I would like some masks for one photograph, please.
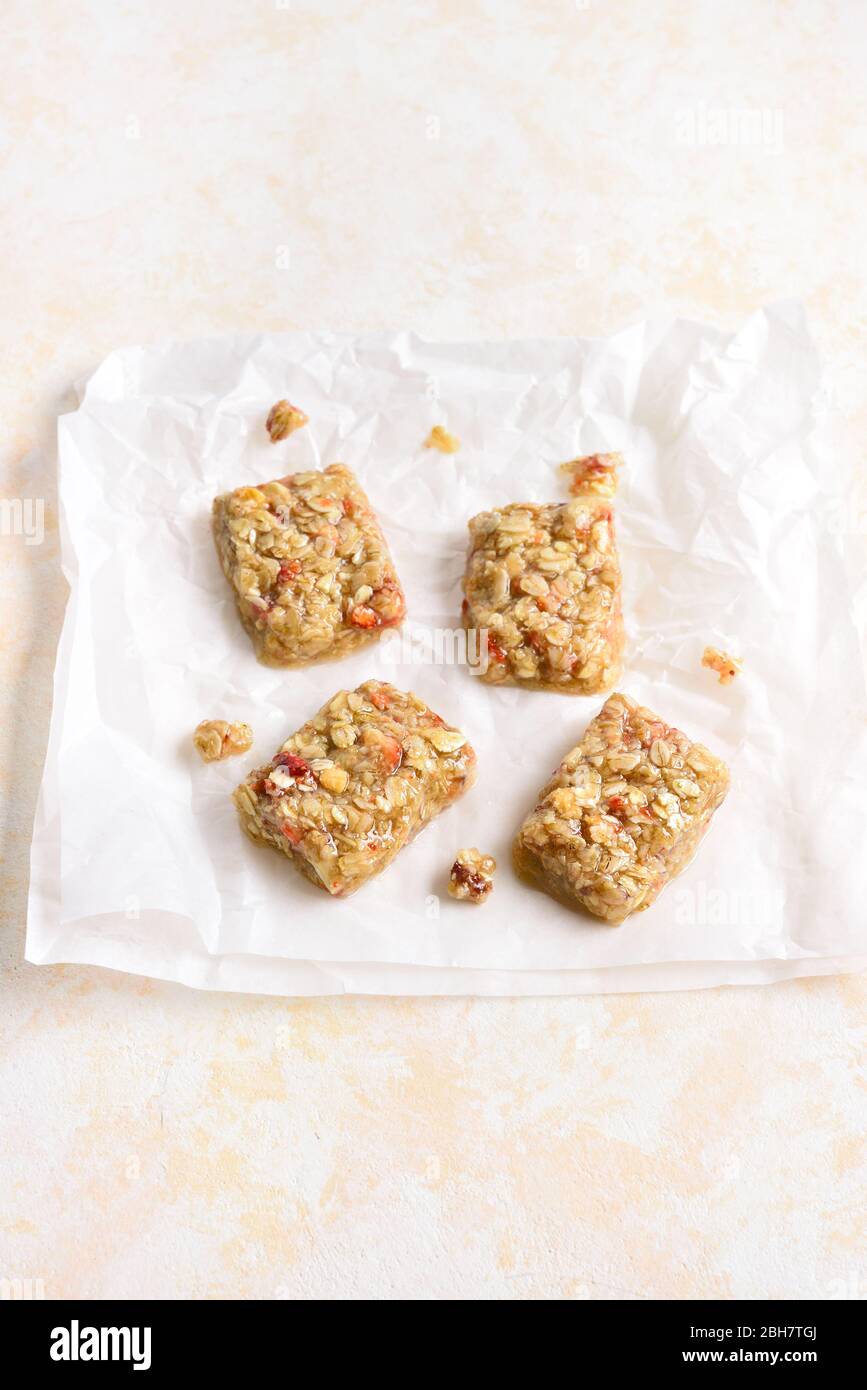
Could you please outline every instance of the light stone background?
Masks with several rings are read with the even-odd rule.
[[[662,306],[732,327],[764,300],[803,296],[828,363],[840,451],[864,450],[866,321],[864,188],[867,177],[867,6],[859,0],[430,0],[426,3],[325,0],[3,0],[0,99],[3,358],[0,382],[4,498],[46,498],[45,544],[0,537],[3,787],[0,1276],[48,1297],[455,1298],[865,1297],[864,977],[676,995],[521,1001],[329,1000],[296,1002],[203,994],[92,969],[22,964],[29,839],[50,709],[53,656],[65,598],[58,562],[51,450],[57,412],[70,406],[69,385],[122,343],[253,329],[411,327],[435,337],[606,334]],[[765,112],[757,147],[730,112]]]

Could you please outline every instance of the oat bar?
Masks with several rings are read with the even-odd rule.
[[[221,564],[235,595],[240,615],[261,661],[272,666],[304,665],[321,658],[342,657],[401,623],[405,613],[404,595],[375,514],[350,468],[335,463],[321,472],[303,472],[255,487],[245,486],[215,499],[213,509],[214,532]]]
[[[351,692],[341,691],[287,741],[268,764],[251,773],[233,794],[243,828],[255,842],[281,850],[312,882],[334,896],[348,896],[381,871],[426,824],[471,786],[475,776],[475,753],[462,733],[433,712],[416,696],[379,681],[368,681]]]
[[[714,813],[728,792],[729,774],[725,764],[706,749],[621,693],[614,693],[592,721],[580,743],[566,757],[539,796],[538,804],[524,822],[513,847],[517,872],[567,904],[581,906],[610,923],[619,923],[631,913],[648,907],[666,884],[692,859]]]
[[[621,573],[615,545],[611,501],[583,495],[562,505],[514,504],[476,515],[469,523],[470,543],[464,586],[463,622],[466,628],[487,632],[487,668],[479,673],[486,682],[586,695],[610,690],[620,674],[624,641],[621,602]]]

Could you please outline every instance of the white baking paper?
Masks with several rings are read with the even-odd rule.
[[[432,343],[411,335],[272,334],[129,349],[112,354],[86,384],[79,409],[59,422],[63,567],[72,590],[58,653],[50,742],[34,836],[27,955],[32,962],[83,961],[202,987],[276,993],[547,994],[688,988],[862,969],[867,962],[863,858],[867,731],[864,670],[854,609],[867,567],[845,549],[848,461],[824,456],[814,442],[820,367],[799,305],[783,303],[757,314],[734,336],[686,320],[652,319],[604,340]],[[612,930],[519,883],[510,869],[509,843],[539,788],[603,701],[488,687],[453,659],[444,632],[458,629],[467,518],[496,503],[566,499],[559,462],[592,450],[622,450],[628,463],[617,506],[629,644],[623,688],[723,756],[732,767],[733,787],[694,863],[649,910]],[[320,894],[278,854],[255,848],[239,831],[230,790],[334,693],[373,676],[411,688],[469,736],[479,755],[478,785],[425,831],[384,874],[345,902]],[[210,537],[210,503],[216,492],[340,460],[354,467],[378,512],[408,595],[406,632],[351,658],[293,672],[260,667],[238,619]],[[468,844],[494,854],[500,864],[491,901],[479,909],[449,899],[444,884],[456,849]],[[191,731],[204,716],[249,721],[257,738],[250,757],[204,766],[191,747]],[[269,405],[285,395],[309,413],[310,426],[274,447],[263,428]],[[726,688],[699,661],[708,642],[744,658],[744,674]],[[461,451],[450,457],[422,448],[430,427],[440,422],[461,437]]]

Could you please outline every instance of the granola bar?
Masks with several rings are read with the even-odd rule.
[[[580,905],[610,923],[620,923],[631,913],[649,907],[663,887],[691,861],[714,813],[728,792],[729,774],[724,762],[624,694],[614,693],[591,722],[580,742],[566,757],[539,796],[538,803],[523,824],[513,847],[517,871],[568,905]]]
[[[388,683],[371,680],[352,691],[340,691],[314,717],[284,743],[270,763],[252,772],[233,793],[243,829],[255,842],[279,849],[317,886],[335,896],[348,896],[385,868],[400,850],[432,819],[473,785],[476,755],[463,734],[445,722],[412,693],[404,693]]]
[[[476,515],[469,523],[470,543],[464,586],[463,624],[469,629],[487,630],[487,668],[479,673],[485,682],[587,695],[611,689],[621,672],[624,638],[621,602],[621,579],[610,500],[582,494],[571,502],[550,505],[514,504]]]
[[[475,847],[459,850],[450,872],[448,887],[449,895],[460,901],[466,901],[477,904],[485,901],[492,891],[496,861],[492,856],[483,854]]]
[[[405,614],[404,595],[375,514],[350,468],[335,463],[321,472],[303,472],[258,486],[245,486],[215,499],[213,507],[214,534],[223,570],[234,592],[241,618],[261,661],[271,666],[292,666],[345,655],[400,624]]]
[[[223,760],[230,756],[241,754],[249,750],[253,742],[253,734],[250,726],[242,722],[229,722],[221,720],[202,720],[196,728],[193,735],[193,742],[203,761],[208,762]]]

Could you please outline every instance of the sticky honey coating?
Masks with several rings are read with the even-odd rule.
[[[517,872],[565,903],[583,908],[612,925],[649,906],[665,886],[689,863],[729,787],[729,774],[724,762],[652,712],[618,692],[611,696],[544,788],[516,838],[512,853]]]
[[[310,720],[288,739],[270,762],[252,772],[235,791],[234,798],[243,830],[257,843],[279,849],[312,882],[334,896],[347,897],[383,870],[419,831],[474,783],[476,754],[461,731],[448,724],[415,695],[381,681],[368,681],[353,691],[340,691]]]

